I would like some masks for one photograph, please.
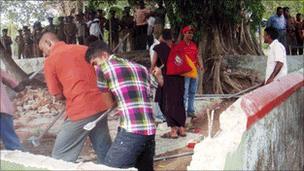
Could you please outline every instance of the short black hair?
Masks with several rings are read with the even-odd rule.
[[[285,7],[284,6],[283,11],[289,11],[289,7]]]
[[[265,31],[272,39],[273,40],[277,39],[279,37],[279,33],[278,33],[277,29],[276,29],[272,27],[269,27],[265,28]]]
[[[297,13],[296,16],[301,16],[302,14],[301,13]]]
[[[102,40],[98,40],[94,42],[90,44],[89,44],[88,48],[86,52],[85,58],[88,63],[90,63],[91,60],[97,57],[95,56],[99,54],[102,52],[106,52],[110,54],[112,54],[112,52],[108,45],[103,41]]]
[[[172,36],[171,31],[170,29],[164,29],[162,33],[162,36],[164,40],[172,40]]]
[[[279,6],[278,8],[277,6],[277,12],[282,9],[283,9],[283,8]]]

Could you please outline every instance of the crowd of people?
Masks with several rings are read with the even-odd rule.
[[[34,25],[34,31],[33,36],[26,26],[16,39],[20,42],[22,35],[25,41],[26,34],[30,35],[31,41],[24,43],[24,47],[29,46],[37,56],[44,54],[46,57],[44,67],[45,78],[49,92],[58,99],[66,101],[66,118],[56,138],[51,157],[68,161],[75,162],[87,137],[91,139],[92,145],[97,155],[97,162],[113,167],[124,168],[135,167],[141,170],[153,170],[153,158],[155,151],[155,141],[156,125],[154,117],[158,115],[163,115],[168,126],[171,130],[160,137],[174,139],[187,136],[185,126],[187,117],[195,117],[194,98],[198,83],[198,72],[203,70],[203,65],[199,59],[198,48],[193,39],[194,30],[192,26],[186,26],[181,30],[182,40],[174,44],[172,38],[172,33],[170,29],[163,29],[164,23],[163,14],[159,19],[151,18],[151,11],[145,8],[143,1],[135,11],[134,20],[130,13],[130,8],[125,8],[124,19],[120,21],[116,18],[115,11],[111,11],[111,16],[109,20],[104,19],[102,11],[92,12],[76,15],[76,24],[71,16],[65,18],[59,17],[60,24],[56,26],[52,23],[52,18],[49,18],[49,25],[43,29],[39,23]],[[270,52],[267,63],[265,85],[287,74],[286,51],[284,47],[279,41],[284,41],[284,27],[291,27],[280,14],[282,10],[278,8],[278,14],[269,20],[264,36],[265,43],[270,44]],[[112,48],[118,44],[120,30],[124,34],[133,34],[124,46],[124,51],[133,47],[138,50],[150,47],[151,65],[149,70],[143,66],[119,57],[112,53]],[[111,108],[116,108],[120,121],[117,134],[113,142],[110,137],[106,117],[97,123],[96,127],[89,131],[84,130],[83,126],[90,122],[95,120]],[[11,123],[8,127],[12,128],[12,117],[4,118],[9,113],[13,113],[13,110],[1,111],[1,123],[3,118]],[[108,44],[104,41],[104,29],[110,29],[110,38]],[[152,101],[156,101],[159,106],[159,114],[153,112]],[[22,149],[18,138],[14,135],[14,141],[18,144],[10,149]],[[0,50],[6,53],[10,53],[1,43]],[[3,36],[7,42],[11,42],[7,35],[7,29]],[[155,34],[157,27],[162,30],[159,35]],[[150,27],[149,23],[158,23],[158,26]],[[155,97],[152,99],[153,89],[157,89]],[[5,104],[1,96],[1,107]],[[31,39],[35,34],[39,39]],[[12,87],[20,89],[16,84]],[[11,129],[10,134],[15,134]],[[1,133],[5,130],[1,127]]]
[[[284,46],[286,50],[287,55],[303,55],[303,51],[304,29],[304,21],[302,18],[302,14],[297,12],[296,17],[290,15],[289,8],[290,7],[277,7],[277,10],[275,15],[271,16],[267,22],[266,27],[272,27],[276,29],[278,31],[279,35],[279,39],[278,39]]]
[[[105,30],[109,31],[108,43],[112,49],[118,45],[120,39],[127,34],[129,34],[126,41],[122,43],[121,51],[142,50],[146,50],[148,46],[153,43],[153,32],[160,34],[165,22],[166,9],[163,7],[162,3],[158,3],[158,6],[154,11],[146,7],[144,2],[140,1],[136,7],[137,8],[132,9],[128,6],[124,8],[122,17],[118,17],[114,8],[109,10],[109,19],[105,18],[105,11],[101,10],[94,11],[92,10],[86,10],[84,13],[80,12],[74,16],[61,16],[57,18],[59,24],[55,25],[52,17],[47,18],[49,23],[43,28],[40,21],[35,22],[31,30],[28,26],[23,26],[23,28],[18,30],[18,34],[15,39],[18,49],[18,59],[23,58],[42,57],[42,53],[38,46],[38,40],[40,39],[43,32],[51,32],[57,35],[60,40],[70,44],[76,44],[86,45],[93,40],[99,39],[100,40],[105,40]],[[8,29],[3,29],[2,31],[3,35],[1,41],[7,51],[7,53],[11,55],[12,38],[8,36]],[[134,16],[131,15],[131,9]]]

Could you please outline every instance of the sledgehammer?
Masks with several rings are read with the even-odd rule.
[[[64,113],[64,111],[61,112],[61,113],[56,116],[53,120],[46,128],[38,137],[36,136],[32,136],[27,140],[35,147],[36,147],[40,145],[40,140],[48,131],[56,122]]]

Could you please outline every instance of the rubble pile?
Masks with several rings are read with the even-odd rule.
[[[47,88],[46,88],[27,86],[25,90],[17,94],[16,98],[14,100],[16,107],[16,114],[20,116],[25,115],[29,115],[33,114],[38,115],[36,114],[43,115],[49,115],[53,116],[56,115],[61,112],[64,108],[64,102],[62,101],[55,100],[55,98],[48,93]]]
[[[65,108],[64,101],[55,100],[55,98],[49,94],[46,87],[28,86],[24,90],[16,95],[14,102],[16,106],[15,119],[14,121],[16,132],[20,139],[24,141],[31,136],[35,135],[38,136],[47,126],[55,117],[57,115],[61,113]],[[49,135],[56,135],[62,123],[63,119],[57,121],[53,127],[49,131]]]

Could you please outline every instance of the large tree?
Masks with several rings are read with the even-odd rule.
[[[227,93],[240,90],[243,88],[239,84],[238,79],[233,78],[232,76],[238,75],[238,77],[248,77],[248,75],[239,73],[237,75],[230,72],[225,72],[225,68],[223,64],[223,58],[228,55],[261,55],[262,53],[253,34],[258,24],[261,20],[264,8],[260,0],[198,0],[200,1],[190,0],[185,1],[181,0],[165,0],[164,2],[168,11],[168,15],[172,28],[178,33],[183,26],[191,24],[197,28],[197,39],[201,52],[201,58],[204,62],[206,69],[203,83],[205,92],[222,93]]]
[[[187,25],[192,25],[197,28],[195,39],[199,45],[200,51],[200,60],[203,60],[206,70],[203,81],[202,73],[200,73],[200,85],[204,85],[204,93],[229,93],[239,91],[245,87],[240,84],[245,82],[246,86],[254,81],[251,78],[250,72],[237,71],[237,72],[226,71],[227,68],[223,65],[223,58],[228,55],[261,55],[262,51],[256,40],[254,33],[262,18],[264,7],[261,0],[146,0],[145,2],[153,6],[153,4],[160,2],[164,3],[167,10],[170,25],[177,39],[181,37],[180,32],[181,28]],[[118,0],[113,1],[103,0],[105,1],[90,0],[91,7],[97,7],[103,3],[117,3]],[[138,0],[128,0],[128,3],[132,6],[134,6]],[[200,86],[200,92],[202,92],[202,86]]]

